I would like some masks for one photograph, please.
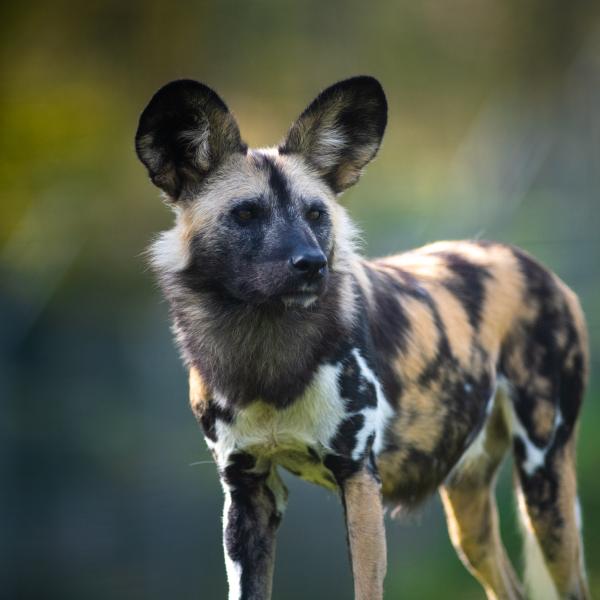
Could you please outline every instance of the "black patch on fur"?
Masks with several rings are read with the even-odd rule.
[[[200,423],[204,433],[207,438],[214,442],[217,442],[216,427],[216,421],[219,420],[229,424],[233,423],[233,414],[230,409],[221,407],[212,400],[209,400],[208,405],[200,418]]]
[[[558,449],[554,448],[546,456],[545,464],[538,468],[531,474],[526,473],[523,468],[523,460],[517,461],[517,470],[519,477],[519,482],[525,496],[527,505],[533,519],[543,518],[549,526],[547,532],[553,531],[550,535],[556,536],[556,542],[560,543],[560,530],[564,525],[564,519],[559,504],[560,473],[556,472],[553,466],[553,457]],[[553,544],[544,544],[544,551],[549,559]],[[518,439],[515,439],[515,453]],[[524,446],[520,452],[525,453]]]
[[[584,395],[585,371],[584,357],[583,352],[579,349],[574,358],[572,369],[563,368],[560,379],[559,392],[559,405],[565,426],[571,432],[573,431],[579,414]]]
[[[330,470],[338,486],[342,487],[345,481],[360,470],[362,466],[362,461],[356,461],[346,456],[342,456],[335,454],[327,454],[324,460],[325,467]]]
[[[307,446],[307,451],[309,459],[310,459],[311,463],[316,464],[320,463],[321,459],[315,449],[310,446]]]
[[[439,339],[436,355],[433,359],[420,375],[418,382],[422,387],[427,387],[440,377],[440,373],[444,367],[458,369],[458,363],[452,352],[445,328],[435,302],[431,296],[426,301],[433,316],[434,321],[438,333]]]
[[[357,412],[366,406],[377,407],[377,397],[374,384],[366,379],[362,373],[354,353],[350,354],[341,361],[341,368],[338,378],[338,382],[340,393],[345,402],[347,412]]]
[[[291,194],[287,180],[284,174],[271,157],[266,155],[261,155],[261,167],[267,169],[269,176],[269,186],[274,196],[282,207],[290,206],[291,200]]]
[[[464,307],[471,325],[476,332],[481,320],[481,312],[485,302],[485,281],[492,276],[486,268],[472,263],[460,254],[449,252],[438,252],[434,255],[444,258],[447,268],[456,276],[444,282],[447,289],[454,294]]]
[[[542,265],[520,250],[512,248],[526,283],[526,293],[522,301],[535,304],[536,315],[532,322],[521,321],[519,331],[508,339],[502,350],[499,369],[511,381],[514,392],[513,403],[518,417],[526,431],[530,440],[539,447],[551,445],[559,447],[571,438],[583,399],[586,365],[583,344],[575,328],[574,319],[553,277]],[[548,402],[561,412],[563,423],[557,431],[546,432],[543,437],[537,435],[534,420],[535,410],[538,402]],[[520,356],[518,361],[525,365],[528,378],[523,381],[523,374],[511,372],[509,357],[516,352]],[[538,391],[529,381],[535,381],[535,375],[546,379],[550,388],[541,398]],[[561,349],[557,341],[560,334],[566,339],[566,346]],[[566,366],[566,359],[571,353],[574,357],[571,368]]]
[[[376,370],[381,381],[385,396],[392,406],[398,403],[402,390],[402,384],[392,365],[394,359],[400,351],[406,348],[406,336],[409,329],[409,322],[399,302],[397,283],[390,275],[378,271],[365,264],[365,270],[372,285],[374,305],[369,307],[369,324],[376,362]]]
[[[375,456],[374,452],[372,450],[369,452],[368,459],[366,465],[367,470],[376,481],[381,485],[381,479],[377,468]],[[374,436],[368,445],[371,447],[374,440]]]
[[[364,417],[361,413],[357,413],[350,416],[344,420],[342,422],[338,427],[335,437],[331,443],[332,449],[342,456],[351,456],[356,444],[356,437],[358,433],[364,426]]]
[[[231,559],[240,564],[242,572],[241,578],[242,598],[258,597],[266,588],[270,561],[273,550],[275,533],[282,516],[277,512],[275,496],[265,483],[268,473],[255,473],[251,471],[256,465],[255,458],[246,453],[236,453],[229,457],[230,462],[221,475],[229,487],[231,498],[231,504],[227,518],[227,526],[223,536],[227,554]]]
[[[566,444],[572,439],[583,396],[586,370],[584,343],[576,329],[574,317],[553,275],[520,249],[512,248],[527,287],[522,300],[534,308],[535,315],[532,320],[522,320],[502,348],[499,369],[511,382],[514,391],[513,404],[518,418],[525,430],[529,441],[539,448],[545,450],[544,462],[531,473],[525,472],[524,465],[528,458],[526,445],[519,436],[515,436],[513,442],[516,469],[531,517],[534,522],[543,522],[542,545],[547,560],[551,561],[560,551],[564,525],[559,496],[563,473],[559,466],[570,451]],[[550,403],[562,415],[562,422],[539,434],[535,425],[536,408],[540,402]],[[536,387],[536,380],[541,377],[547,383],[540,389]],[[513,362],[524,365],[523,369],[512,369]],[[518,360],[511,360],[515,354]]]

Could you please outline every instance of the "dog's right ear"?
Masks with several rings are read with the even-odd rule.
[[[387,102],[383,89],[377,80],[369,76],[357,76],[339,82],[322,91],[304,111],[292,126],[279,148],[280,154],[301,154],[337,195],[355,183],[359,178],[364,168],[375,156],[380,146],[387,122]]]
[[[247,148],[241,139],[238,125],[222,99],[211,88],[192,80],[178,80],[165,85],[154,95],[141,115],[135,139],[137,156],[146,167],[153,183],[164,191],[174,201],[188,197],[209,173],[221,164],[226,157],[234,153],[245,153]]]

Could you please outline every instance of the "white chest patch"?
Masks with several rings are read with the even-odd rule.
[[[232,425],[218,420],[216,426],[217,442],[214,447],[219,465],[223,466],[232,452],[247,451],[255,455],[272,459],[277,463],[277,456],[292,452],[306,452],[307,446],[324,451],[330,450],[328,445],[345,415],[344,403],[339,394],[338,379],[340,369],[339,365],[322,365],[314,379],[303,396],[284,409],[278,409],[260,400],[238,412]]]
[[[350,458],[356,461],[365,455],[370,439],[377,454],[381,448],[385,427],[393,412],[384,396],[381,386],[376,376],[358,350],[354,349],[352,353],[364,384],[372,385],[375,390],[376,404],[366,405],[356,412],[348,410],[348,401],[340,394],[340,377],[343,367],[342,363],[321,365],[305,393],[288,407],[280,409],[259,400],[236,412],[232,424],[218,419],[215,424],[216,444],[207,439],[221,469],[226,467],[232,453],[247,452],[257,458],[257,465],[266,462],[280,465],[307,480],[329,487],[336,487],[331,475],[322,463],[326,455],[338,453],[333,446],[341,424],[346,420],[357,415],[362,415],[362,424],[352,439]],[[216,396],[214,401],[225,406],[225,400]]]

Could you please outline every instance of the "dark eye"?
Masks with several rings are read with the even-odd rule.
[[[308,220],[313,221],[317,221],[321,218],[322,214],[322,211],[318,209],[314,208],[312,208],[307,212],[306,216]]]
[[[254,205],[250,204],[244,204],[237,207],[232,210],[233,216],[240,222],[245,223],[251,221],[257,217],[259,213],[258,207]]]

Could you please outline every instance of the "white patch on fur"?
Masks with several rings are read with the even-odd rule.
[[[214,447],[218,463],[223,469],[230,454],[235,451],[251,450],[257,456],[274,459],[277,463],[277,455],[289,452],[306,452],[307,446],[331,451],[327,444],[335,437],[338,426],[346,415],[344,404],[340,398],[338,387],[338,377],[341,369],[339,365],[321,365],[313,381],[303,396],[284,409],[278,409],[259,400],[237,412],[234,422],[230,425],[220,420],[216,420],[216,433],[218,441]],[[218,402],[224,401],[217,394],[214,399]]]
[[[517,495],[521,528],[523,533],[524,543],[525,565],[524,578],[528,596],[533,600],[559,600],[558,592],[547,567],[539,544],[530,521],[522,491],[518,488]]]
[[[536,470],[544,466],[547,453],[552,445],[556,431],[563,421],[563,419],[560,409],[556,407],[554,422],[553,434],[547,445],[542,448],[537,447],[530,438],[525,428],[520,421],[515,411],[513,403],[510,400],[504,403],[505,410],[512,436],[520,439],[524,446],[526,457],[521,467],[529,477],[534,474]],[[510,399],[510,386],[506,380],[502,377],[502,384],[508,393]]]
[[[353,452],[353,459],[358,460],[364,451],[369,436],[374,432],[375,438],[373,445],[373,450],[376,455],[380,453],[383,448],[384,436],[385,430],[389,421],[394,415],[394,411],[388,403],[383,392],[380,382],[361,355],[358,349],[354,348],[352,351],[362,375],[366,380],[374,386],[376,393],[377,403],[377,407],[367,407],[361,411],[365,419],[364,427],[359,431],[357,438],[357,444]]]
[[[232,425],[218,419],[215,425],[217,442],[208,444],[214,452],[220,468],[226,467],[232,452],[250,451],[259,461],[266,460],[285,466],[292,465],[311,448],[322,454],[335,451],[330,446],[342,421],[352,415],[347,413],[344,400],[340,395],[339,380],[342,364],[321,365],[313,381],[303,396],[284,409],[278,409],[259,400],[238,411]],[[385,429],[394,412],[387,401],[379,381],[358,350],[353,348],[353,353],[362,377],[374,386],[378,405],[363,408],[359,413],[364,416],[364,424],[357,433],[352,458],[357,461],[363,456],[370,436],[375,433],[374,452],[381,453]],[[323,465],[313,465],[307,458],[298,468],[303,478],[323,485]],[[226,406],[226,399],[216,392],[213,399],[219,405]]]
[[[575,514],[575,520],[578,531],[582,532],[582,527],[583,523],[582,516],[581,505],[578,497],[576,497],[575,500],[575,504],[574,508]]]
[[[340,160],[340,153],[347,145],[347,138],[338,127],[320,128],[317,138],[314,151],[309,153],[317,165],[317,166],[323,169],[327,169],[337,164]]]
[[[226,570],[229,589],[228,600],[240,600],[242,591],[241,588],[242,566],[239,562],[235,561],[229,556],[226,545],[226,537],[225,533],[228,525],[228,519],[231,506],[231,496],[229,488],[225,485],[223,487],[225,496],[223,512],[223,542]]]
[[[581,576],[583,580],[587,582],[587,572],[585,566],[585,556],[583,540],[582,536],[583,522],[582,511],[580,501],[576,496],[574,504],[575,520],[577,528],[579,535],[579,567]]]
[[[287,491],[277,471],[277,466],[272,466],[266,481],[266,485],[270,489],[274,496],[275,500],[276,511],[282,516],[287,506]]]
[[[304,308],[308,308],[311,305],[318,299],[318,295],[302,294],[298,294],[294,295],[284,296],[282,298],[283,303],[288,307],[292,308],[296,306],[300,306]]]
[[[206,171],[210,166],[210,146],[209,142],[210,128],[208,121],[204,120],[201,127],[197,127],[194,129],[182,131],[179,135],[179,139],[187,144],[188,148],[193,149],[196,163],[199,168]]]
[[[525,447],[526,459],[522,465],[523,470],[530,476],[534,474],[536,470],[544,466],[549,445],[543,448],[538,448],[529,438],[527,432],[519,420],[514,410],[511,406],[511,413],[513,418],[511,424],[512,435],[517,437],[521,440]],[[557,408],[557,415],[560,415],[560,413]]]
[[[150,258],[153,268],[163,273],[174,273],[186,268],[190,260],[189,248],[182,230],[183,228],[178,216],[176,224],[172,229],[160,233],[149,249]]]

